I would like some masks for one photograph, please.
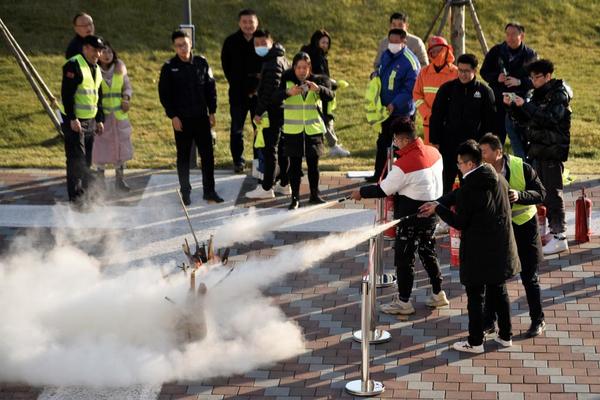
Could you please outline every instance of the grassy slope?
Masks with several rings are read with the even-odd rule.
[[[404,9],[411,17],[411,31],[422,36],[441,3],[437,0],[404,2],[367,0],[224,1],[192,0],[194,21],[198,30],[199,46],[213,67],[218,83],[219,100],[217,161],[220,167],[229,166],[227,86],[220,67],[219,52],[224,37],[236,29],[236,14],[239,9],[250,6],[258,11],[261,21],[288,49],[290,58],[317,27],[325,27],[334,36],[330,62],[333,77],[348,79],[353,86],[339,93],[337,131],[343,142],[354,154],[351,159],[323,159],[324,169],[342,169],[371,166],[376,133],[367,128],[362,111],[362,94],[377,43],[386,30],[388,14],[397,9]],[[55,94],[59,92],[62,54],[72,34],[70,19],[75,10],[84,9],[94,16],[98,32],[111,41],[127,64],[135,92],[131,117],[135,132],[134,144],[136,155],[131,167],[174,167],[174,147],[171,130],[158,101],[156,87],[160,66],[170,55],[168,33],[180,23],[183,0],[98,0],[94,1],[54,0],[51,7],[46,0],[3,0],[0,4],[0,14]],[[503,1],[479,0],[476,5],[489,45],[502,41],[504,21],[516,18],[527,26],[527,42],[543,56],[554,60],[557,68],[556,75],[565,78],[575,91],[570,169],[581,173],[600,172],[600,167],[596,160],[600,154],[600,106],[596,100],[594,82],[600,69],[595,61],[600,59],[600,25],[593,17],[600,14],[600,1],[596,0],[507,0]],[[64,166],[62,142],[51,139],[56,135],[6,46],[0,46],[0,130],[0,166]],[[467,49],[480,54],[467,13]],[[252,154],[247,146],[247,159]]]

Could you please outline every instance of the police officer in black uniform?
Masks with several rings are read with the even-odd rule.
[[[177,169],[181,194],[185,205],[191,204],[191,192],[189,164],[191,152],[192,140],[196,143],[200,152],[204,195],[203,199],[219,203],[224,201],[215,191],[213,142],[210,128],[215,126],[215,116],[217,105],[216,85],[212,72],[205,57],[191,54],[191,39],[185,32],[178,30],[171,35],[172,42],[177,54],[162,66],[158,88],[160,100],[168,117],[172,120],[177,151]]]
[[[102,96],[100,83],[102,78],[97,62],[102,50],[105,46],[102,38],[92,35],[83,38],[82,53],[74,56],[64,64],[61,91],[62,105],[61,109],[63,122],[61,126],[64,136],[67,176],[67,185],[69,200],[79,206],[83,205],[83,195],[88,188],[93,177],[90,169],[94,134],[102,134],[104,118],[101,101]]]

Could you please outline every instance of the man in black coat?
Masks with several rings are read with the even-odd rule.
[[[523,97],[532,86],[526,66],[537,58],[537,54],[534,50],[523,43],[525,32],[525,26],[515,22],[510,22],[505,27],[506,41],[493,47],[486,55],[481,68],[481,76],[490,86],[494,92],[496,100],[496,124],[498,128],[497,134],[504,145],[506,134],[510,137],[512,153],[518,157],[525,159],[526,153],[524,142],[524,129],[513,121],[506,113],[502,98],[504,93],[513,93]]]
[[[86,13],[80,12],[75,15],[73,19],[73,27],[76,34],[70,42],[65,53],[65,57],[67,60],[76,55],[82,53],[83,39],[88,36],[95,34],[95,28],[93,20],[91,16]]]
[[[521,270],[511,222],[511,207],[508,195],[510,187],[503,177],[499,177],[492,167],[482,163],[481,150],[473,139],[460,144],[457,150],[457,162],[463,177],[461,187],[436,201],[424,204],[419,210],[422,216],[430,216],[435,212],[449,225],[461,231],[461,240],[459,252],[460,262],[460,281],[465,287],[468,301],[469,335],[467,340],[454,343],[453,348],[458,351],[477,353],[483,353],[484,325],[484,298],[486,291],[498,316],[499,333],[495,340],[503,346],[508,347],[512,345],[512,328],[510,316],[510,305],[505,282]],[[456,206],[455,211],[451,210],[449,206]]]
[[[266,112],[269,120],[269,127],[263,130],[264,141],[265,145],[262,149],[264,160],[264,173],[262,183],[253,190],[246,193],[246,197],[256,199],[275,198],[273,187],[275,179],[275,167],[279,158],[280,176],[281,180],[278,190],[286,189],[289,193],[289,188],[287,180],[287,159],[282,158],[279,146],[281,131],[283,124],[283,102],[278,96],[282,73],[289,68],[289,63],[285,56],[285,48],[279,43],[275,43],[269,31],[257,30],[254,34],[254,45],[257,53],[263,60],[257,94],[258,98],[254,122],[259,124]],[[278,151],[281,156],[278,158]]]
[[[176,55],[165,63],[161,70],[158,86],[160,101],[172,123],[177,151],[177,170],[182,198],[185,205],[191,205],[190,160],[192,141],[196,142],[201,158],[203,189],[203,199],[219,203],[224,201],[215,191],[213,142],[211,132],[216,122],[217,95],[214,77],[206,59],[191,53],[191,40],[187,33],[180,31],[175,31],[171,36]]]
[[[473,54],[462,54],[457,61],[459,78],[444,83],[439,89],[432,106],[432,113],[430,119],[430,142],[438,148],[444,160],[444,193],[450,193],[458,171],[456,163],[456,150],[459,144],[469,139],[479,140],[486,132],[495,132],[495,112],[494,95],[490,88],[476,79],[478,60]]]
[[[571,113],[570,102],[573,96],[571,88],[563,81],[552,77],[554,70],[553,62],[547,60],[539,60],[530,64],[528,68],[534,88],[530,98],[526,100],[517,95],[513,100],[508,96],[504,96],[504,103],[510,106],[510,112],[518,121],[526,126],[526,138],[528,142],[528,157],[532,162],[545,188],[547,193],[544,203],[547,209],[548,222],[552,237],[542,250],[545,255],[554,254],[568,250],[568,243],[565,234],[566,230],[565,209],[563,197],[563,183],[562,176],[564,169],[564,163],[568,158],[570,139]]]
[[[222,48],[221,59],[224,74],[229,84],[229,98],[231,122],[230,139],[230,147],[235,173],[242,173],[246,164],[243,156],[244,148],[243,134],[245,120],[249,112],[252,120],[254,118],[257,98],[256,94],[262,61],[256,53],[254,48],[253,35],[258,26],[258,19],[254,10],[244,9],[238,15],[239,30],[226,38]]]
[[[534,168],[516,156],[503,154],[503,147],[499,138],[493,134],[487,133],[479,142],[483,160],[490,165],[510,183],[509,198],[512,205],[512,224],[521,267],[520,277],[525,290],[531,321],[530,327],[526,334],[529,338],[540,335],[545,330],[544,314],[542,310],[541,293],[538,276],[539,264],[543,261],[542,246],[537,220],[537,209],[534,205],[542,203],[546,192]],[[486,314],[485,333],[494,333],[495,310],[491,308],[491,302],[486,299],[485,316]]]

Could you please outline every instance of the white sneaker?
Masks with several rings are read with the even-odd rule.
[[[449,232],[449,227],[444,221],[440,221],[439,225],[438,223],[435,230],[434,235],[441,235],[448,234]]]
[[[273,189],[274,193],[285,195],[291,195],[291,189],[290,184],[283,186],[278,182],[274,185]]]
[[[456,342],[453,345],[454,350],[462,352],[475,353],[483,353],[484,349],[483,344],[482,344],[478,346],[472,346],[468,343],[468,339],[464,341]]]
[[[433,293],[432,292],[431,296],[426,299],[425,304],[429,307],[435,308],[449,305],[449,302],[445,293],[442,289],[437,295]]]
[[[507,341],[502,339],[498,336],[497,336],[493,339],[502,346],[505,347],[511,347],[513,343],[512,344],[512,339],[511,339]]]
[[[380,311],[387,314],[394,314],[407,315],[414,314],[415,310],[410,300],[408,302],[404,302],[399,299],[398,295],[394,295],[392,302],[385,304],[380,305]]]
[[[342,147],[342,146],[337,144],[333,146],[332,146],[330,150],[329,155],[332,157],[346,157],[350,156],[350,152]]]
[[[266,199],[273,198],[275,197],[273,189],[265,190],[263,189],[261,185],[258,185],[254,190],[250,191],[245,194],[245,197],[253,199]]]
[[[548,255],[557,254],[562,252],[568,250],[568,242],[563,232],[559,234],[555,234],[552,238],[547,244],[543,246],[543,254]]]

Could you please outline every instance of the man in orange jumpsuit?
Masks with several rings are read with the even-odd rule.
[[[438,89],[443,83],[458,78],[457,68],[453,63],[455,59],[452,48],[442,36],[434,36],[430,38],[428,45],[428,55],[431,63],[421,69],[417,78],[413,91],[413,99],[419,113],[423,119],[424,137],[424,143],[429,145],[429,119],[431,115],[432,106]]]

